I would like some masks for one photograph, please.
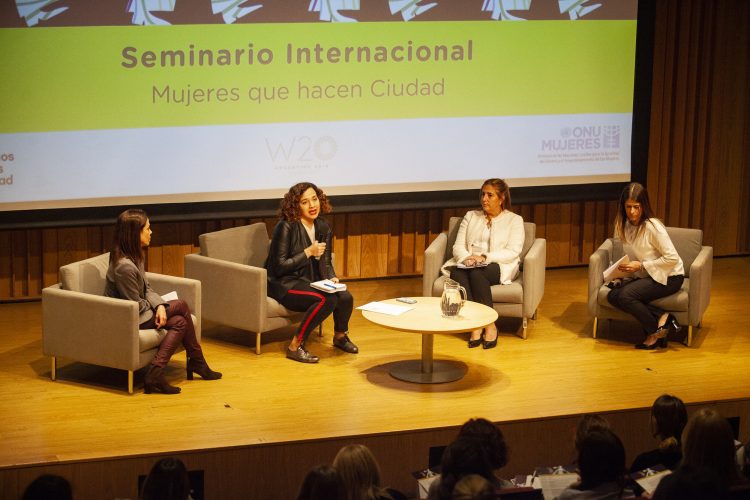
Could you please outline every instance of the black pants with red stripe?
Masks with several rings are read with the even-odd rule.
[[[314,289],[304,282],[293,287],[279,302],[288,309],[306,313],[300,324],[297,336],[298,341],[303,345],[312,331],[326,319],[333,312],[335,332],[347,332],[349,320],[353,309],[353,297],[347,290],[335,293],[327,293]]]

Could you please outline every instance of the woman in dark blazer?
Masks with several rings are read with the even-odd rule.
[[[323,292],[310,286],[312,282],[327,279],[338,282],[331,260],[331,228],[319,215],[331,211],[331,206],[324,192],[312,183],[304,182],[292,186],[281,201],[280,220],[274,229],[268,257],[265,266],[268,271],[268,294],[288,309],[305,313],[297,333],[292,339],[286,353],[289,359],[306,363],[317,363],[320,359],[306,350],[304,345],[311,332],[327,317],[332,314],[334,319],[334,346],[348,353],[358,353],[358,348],[348,337],[348,325],[353,307],[353,298],[347,290],[334,293]]]
[[[164,369],[179,345],[183,345],[187,352],[187,378],[192,380],[194,372],[199,374],[203,379],[212,380],[221,378],[222,373],[210,370],[196,336],[189,307],[183,300],[164,301],[160,295],[153,291],[146,278],[144,266],[144,250],[149,246],[152,232],[146,212],[138,209],[129,209],[120,214],[116,223],[113,242],[106,279],[105,296],[135,301],[139,304],[139,329],[166,329],[166,334],[162,341],[145,377],[144,393],[154,392],[168,394],[180,393],[180,388],[170,385],[164,377]]]

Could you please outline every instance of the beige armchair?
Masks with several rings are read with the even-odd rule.
[[[103,296],[109,257],[109,253],[60,267],[61,283],[42,289],[43,354],[51,357],[51,379],[55,381],[57,357],[63,357],[82,362],[124,370],[128,370],[128,392],[133,394],[133,372],[150,363],[166,333],[155,329],[139,330],[139,312],[137,302]],[[151,286],[157,293],[164,294],[174,291],[188,304],[192,313],[197,339],[201,338],[201,283],[195,280],[151,273],[146,273]]]
[[[522,338],[527,339],[528,318],[536,319],[537,308],[544,294],[546,256],[546,239],[535,237],[536,224],[524,222],[525,238],[521,255],[521,272],[510,285],[496,285],[492,287],[493,307],[501,317],[511,317],[522,318]],[[443,289],[443,284],[446,278],[440,272],[442,265],[452,257],[452,250],[461,220],[458,216],[450,219],[448,232],[441,233],[424,252],[423,296],[441,296]]]
[[[185,255],[185,275],[201,281],[203,292],[203,317],[207,320],[236,328],[256,333],[256,355],[261,353],[261,334],[284,327],[300,320],[304,314],[289,310],[267,295],[267,272],[264,266],[270,243],[265,223],[257,223],[199,235],[200,253]]]
[[[685,273],[685,279],[681,289],[675,294],[655,300],[653,304],[662,309],[673,314],[682,325],[688,325],[688,330],[685,342],[688,347],[692,344],[693,327],[699,327],[704,313],[709,303],[712,272],[713,247],[702,245],[702,230],[698,229],[667,227],[667,232],[683,262]],[[607,300],[607,296],[610,290],[603,281],[603,272],[623,255],[623,246],[619,239],[609,238],[590,256],[589,267],[588,302],[590,314],[594,317],[592,336],[596,339],[599,319],[634,320],[631,316],[611,306]]]

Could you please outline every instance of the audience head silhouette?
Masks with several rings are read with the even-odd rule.
[[[597,430],[610,430],[610,426],[608,421],[599,415],[595,414],[586,414],[579,421],[576,429],[575,444],[576,450],[580,450],[581,441],[590,433]]]
[[[177,458],[170,457],[159,460],[152,468],[143,484],[140,500],[188,500],[190,493],[190,485],[186,467],[182,461]]]
[[[621,441],[610,429],[598,429],[590,432],[581,440],[578,457],[578,463],[581,481],[580,490],[589,490],[605,483],[622,483],[625,471],[625,451]]]
[[[661,441],[660,445],[660,449],[671,449],[679,446],[681,436],[687,422],[687,411],[683,401],[674,396],[665,394],[658,397],[652,405],[651,416],[652,434]]]
[[[28,485],[20,500],[73,500],[71,484],[64,478],[57,475],[45,474],[38,477]]]
[[[332,466],[326,464],[315,467],[308,472],[304,479],[296,500],[347,500],[347,492],[342,478],[339,472]]]
[[[380,468],[374,456],[367,446],[359,444],[354,444],[342,447],[334,459],[333,465],[340,474],[343,480],[349,500],[372,500],[380,498],[389,498],[387,493],[380,487]]]
[[[738,478],[733,432],[728,421],[715,410],[710,408],[703,408],[698,411],[690,418],[684,430],[682,439],[683,455],[682,464],[711,469],[717,476],[722,485],[727,486]]]
[[[476,439],[485,449],[486,455],[492,469],[499,469],[505,466],[508,461],[508,448],[501,430],[493,423],[483,418],[471,419],[464,423],[459,432],[458,438]]]

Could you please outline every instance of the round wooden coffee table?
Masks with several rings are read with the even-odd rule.
[[[422,334],[422,360],[411,360],[396,362],[390,370],[392,376],[400,380],[418,383],[444,383],[461,379],[467,371],[466,365],[462,362],[446,360],[433,360],[433,334],[467,332],[492,324],[498,317],[498,313],[493,309],[482,304],[466,301],[458,317],[452,318],[441,317],[440,297],[414,297],[418,301],[414,304],[407,304],[391,299],[380,302],[402,306],[414,307],[413,309],[397,316],[362,310],[363,316],[370,321],[390,329]]]

